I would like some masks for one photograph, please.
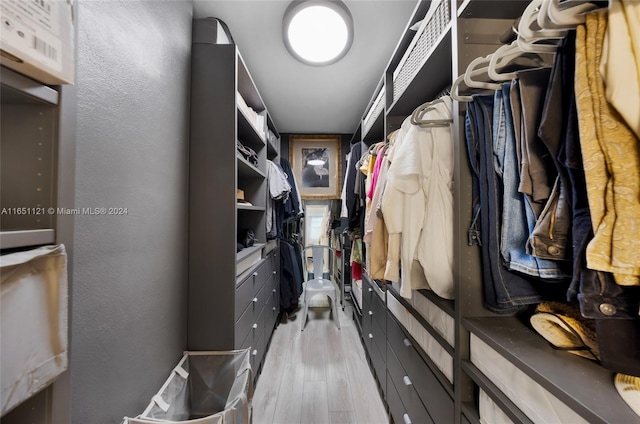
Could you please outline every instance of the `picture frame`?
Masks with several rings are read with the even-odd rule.
[[[289,135],[289,158],[298,186],[301,198],[308,200],[324,200],[339,199],[341,195],[341,176],[342,172],[341,153],[341,135]]]

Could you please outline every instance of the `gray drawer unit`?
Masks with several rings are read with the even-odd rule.
[[[264,285],[259,292],[250,300],[241,316],[236,323],[236,341],[244,340],[249,331],[254,327],[254,329],[260,327],[261,329],[264,325],[260,323],[259,316],[265,304],[263,300],[267,298]]]
[[[264,285],[267,280],[267,278],[271,273],[270,261],[269,258],[261,261],[258,266],[248,273],[248,275],[243,275],[243,280],[236,286],[235,305],[235,314],[236,320],[240,317],[248,305],[255,297],[258,292]]]
[[[443,423],[454,422],[454,402],[447,392],[413,345],[408,337],[404,332],[391,314],[388,314],[387,323],[387,339],[390,347],[409,377],[416,391],[425,404],[430,415],[436,423]]]
[[[386,371],[386,337],[374,319],[372,326],[372,331],[368,336],[370,339],[370,346],[368,350],[368,353],[379,384],[385,394],[387,390]]]
[[[362,336],[367,352],[371,349],[371,345],[373,336],[372,331],[373,319],[372,302],[373,290],[367,278],[363,278],[362,283],[363,292],[362,295]]]
[[[387,369],[388,375],[396,390],[404,407],[406,413],[410,417],[410,421],[414,423],[433,423],[432,419],[414,387],[413,382],[400,363],[400,362],[389,345],[387,345]]]
[[[251,352],[251,365],[256,377],[259,370],[265,355],[266,345],[267,340],[265,331],[263,332],[255,338],[255,342],[252,347]]]

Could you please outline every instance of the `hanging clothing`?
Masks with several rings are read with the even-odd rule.
[[[594,237],[587,246],[587,266],[592,269],[611,272],[619,285],[640,286],[640,227],[638,218],[640,213],[640,143],[633,132],[621,120],[617,112],[611,108],[606,99],[604,83],[599,71],[603,42],[607,21],[605,12],[586,14],[586,25],[577,27],[576,60],[576,94],[581,144]]]
[[[535,222],[530,204],[522,193],[518,192],[518,164],[516,152],[516,140],[514,134],[510,98],[511,82],[502,84],[502,90],[497,90],[494,96],[493,121],[492,131],[494,166],[495,177],[498,184],[497,200],[501,206],[501,221],[498,228],[500,232],[500,250],[504,264],[509,270],[545,279],[562,279],[566,274],[561,270],[556,262],[538,258],[526,252],[526,245]]]
[[[291,187],[288,182],[286,175],[278,165],[267,159],[267,182],[269,195],[267,200],[266,221],[266,232],[268,238],[274,238],[283,236],[284,204],[288,198],[291,191]]]
[[[634,133],[636,137],[640,139],[640,3],[636,0],[611,0],[609,6],[607,28],[605,33],[602,56],[599,71],[604,81],[606,98],[611,105]]]
[[[349,166],[351,155],[350,151],[346,156],[346,160],[347,166],[345,169],[345,173],[342,190],[341,195],[341,207],[340,218],[348,218],[347,197],[346,199],[347,185],[347,171],[349,170]]]
[[[285,203],[285,216],[290,217],[296,217],[303,213],[302,207],[302,203],[296,179],[288,160],[284,158],[280,158],[280,165],[291,188],[291,191],[290,195]]]
[[[474,101],[468,104],[465,122],[465,129],[469,159],[472,172],[473,206],[471,226],[469,230],[469,237],[474,236],[481,249],[484,299],[485,307],[493,312],[501,314],[510,314],[523,310],[527,305],[539,303],[544,299],[525,276],[509,272],[503,265],[500,254],[499,227],[500,223],[499,194],[494,170],[492,140],[493,95],[473,95]]]
[[[390,239],[390,249],[392,237],[400,243],[400,258],[402,274],[400,281],[400,294],[407,299],[412,297],[412,290],[424,288],[433,290],[438,296],[448,299],[454,298],[453,265],[453,143],[450,127],[424,128],[411,124],[408,117],[401,126],[410,126],[403,141],[396,149],[388,171],[386,187],[382,203],[382,209]],[[443,97],[443,102],[436,105],[425,113],[425,119],[450,119],[452,115],[452,106],[450,97]]]
[[[296,309],[298,305],[298,300],[301,293],[302,278],[299,274],[294,246],[285,240],[280,240],[280,263],[281,267],[280,278],[280,310],[289,313]]]
[[[356,192],[357,188],[359,192],[359,184],[356,184],[357,176],[360,173],[356,167],[357,162],[360,160],[362,148],[359,141],[352,146],[349,161],[347,166],[346,187],[346,202],[348,214],[348,227],[351,232],[360,227],[361,218],[363,211],[363,207],[360,203],[360,199]]]

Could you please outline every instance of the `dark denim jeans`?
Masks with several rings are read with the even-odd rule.
[[[528,305],[542,302],[542,298],[528,279],[523,276],[510,272],[504,267],[500,252],[502,200],[494,167],[494,158],[492,130],[494,95],[474,95],[474,101],[468,104],[465,126],[468,152],[473,175],[474,207],[474,223],[479,211],[480,230],[479,235],[481,249],[485,303],[486,308],[498,314],[511,314],[519,311]]]

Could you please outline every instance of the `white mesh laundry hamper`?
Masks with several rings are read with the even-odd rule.
[[[214,424],[251,424],[251,402],[253,394],[253,376],[250,363],[249,349],[231,351],[187,351],[160,390],[153,398],[143,413],[135,418],[124,418],[124,424],[173,423]]]

